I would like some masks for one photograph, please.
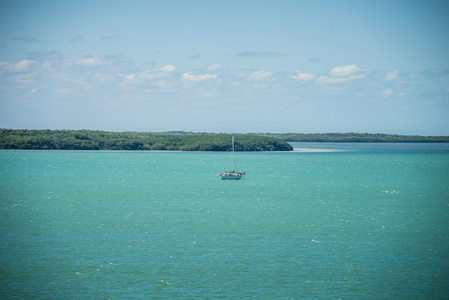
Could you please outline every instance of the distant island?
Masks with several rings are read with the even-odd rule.
[[[175,136],[160,134],[131,133],[127,132],[122,133],[101,131],[85,130],[22,130],[2,129],[0,132],[0,149],[41,150],[161,150],[184,151],[231,151],[231,134],[213,134],[183,135]],[[289,151],[294,150],[292,146],[283,140],[273,137],[261,136],[245,134],[235,134],[235,151]]]
[[[203,132],[199,133],[180,131],[152,132],[112,132],[89,130],[26,130],[0,129],[0,149],[43,150],[161,150],[184,151],[231,151],[231,135],[235,135],[235,151],[290,151],[294,148],[287,142],[396,142],[419,143],[449,143],[449,136],[412,136],[381,134],[337,133],[315,134],[287,133],[260,133],[238,134],[209,133]]]
[[[403,135],[383,134],[379,133],[375,134],[363,133],[354,133],[349,133],[247,133],[251,135],[273,137],[280,139],[287,142],[377,142],[392,142],[415,143],[449,143],[449,136],[430,136],[408,135]],[[164,132],[128,132],[130,133],[140,135],[158,135],[174,137],[178,137],[188,135],[214,135],[216,133],[176,131],[166,131]]]
[[[410,143],[449,143],[449,136],[429,136],[407,135],[379,134],[359,133],[334,133],[314,134],[292,133],[267,133],[263,134],[257,134],[259,135],[279,138],[287,142],[373,142],[380,143],[378,142],[387,143],[395,142]]]

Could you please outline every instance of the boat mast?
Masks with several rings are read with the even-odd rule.
[[[232,141],[233,157],[233,172],[234,172],[236,171],[235,166],[235,160],[234,145],[234,136],[232,136]]]

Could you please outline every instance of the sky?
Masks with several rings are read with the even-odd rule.
[[[449,135],[449,1],[419,0],[334,1],[312,0],[168,0],[164,1],[112,0],[55,0],[0,0],[0,128],[25,129],[84,129],[114,131],[162,131],[179,130],[199,132],[255,133],[320,133],[337,132],[382,133],[412,135]]]

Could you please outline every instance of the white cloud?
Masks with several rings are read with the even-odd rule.
[[[119,73],[118,76],[125,79],[127,79],[120,83],[121,86],[135,86],[140,84],[143,82],[147,82],[160,79],[161,78],[174,78],[173,73],[177,68],[172,65],[167,65],[160,68],[154,68],[147,66],[139,71],[134,73],[124,74]]]
[[[30,90],[24,95],[27,97],[32,97],[33,95],[37,93],[38,89],[34,88]]]
[[[174,87],[174,83],[166,80],[160,80],[156,82],[156,86],[163,89],[173,88]]]
[[[393,90],[390,88],[385,89],[383,91],[383,95],[385,98],[389,98],[393,93]]]
[[[149,68],[136,74],[135,73],[133,78],[127,78],[131,80],[134,79],[149,80],[166,77],[170,76],[170,73],[174,72],[177,69],[173,66],[171,65],[167,65],[161,68]]]
[[[132,80],[134,79],[136,74],[128,74],[130,75],[126,75],[126,79],[131,81]]]
[[[197,82],[209,79],[216,79],[217,75],[207,74],[196,75],[188,73],[183,73],[182,76],[182,80],[186,81],[187,80],[193,81]]]
[[[353,65],[342,66],[336,67],[330,70],[330,72],[329,72],[331,77],[349,77],[354,75],[355,74],[359,73],[363,70],[355,64],[351,64]]]
[[[314,75],[306,73],[303,73],[299,71],[295,71],[297,72],[297,75],[291,76],[293,78],[299,81],[307,81],[312,80],[316,77]]]
[[[348,82],[353,80],[365,78],[366,74],[360,74],[355,76],[337,78],[325,76],[319,76],[316,80],[316,82],[323,84],[336,84]]]
[[[398,77],[399,70],[397,69],[392,71],[391,71],[385,75],[384,80],[389,81],[397,79]]]
[[[215,63],[207,67],[207,70],[212,71],[217,71],[221,69],[222,69],[222,68],[221,64],[217,63]]]
[[[7,71],[16,72],[20,72],[28,70],[29,66],[35,62],[27,59],[14,63],[4,62],[0,63],[0,68],[5,70]]]
[[[12,81],[13,82],[17,84],[25,84],[34,83],[36,79],[36,74],[31,73],[27,73],[22,75],[16,76],[11,77]]]
[[[54,92],[59,94],[68,95],[70,94],[71,90],[67,88],[58,88],[54,90]]]
[[[257,71],[253,73],[249,76],[249,78],[255,80],[261,80],[266,79],[266,78],[271,76],[272,74],[271,72],[267,71]]]
[[[162,71],[168,72],[172,72],[176,70],[176,67],[175,67],[171,65],[167,65],[159,69]]]
[[[342,66],[336,67],[330,70],[328,76],[323,75],[318,77],[316,81],[322,84],[335,84],[344,83],[350,81],[365,78],[368,73],[364,70],[353,63],[352,65]]]
[[[91,57],[89,58],[81,58],[75,61],[77,62],[74,62],[78,65],[87,66],[97,66],[102,64],[102,62],[96,57]]]

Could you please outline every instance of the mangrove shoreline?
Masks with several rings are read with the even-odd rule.
[[[35,150],[160,150],[183,151],[232,151],[231,146],[231,134],[185,135],[176,137],[165,135],[149,135],[133,133],[126,133],[86,130],[20,130],[4,129],[0,131],[0,149]],[[292,151],[293,147],[283,140],[273,137],[240,134],[235,136],[235,151]]]
[[[404,135],[345,133],[306,134],[298,133],[260,133],[238,134],[209,133],[203,132],[198,133],[181,131],[151,132],[113,132],[89,130],[30,130],[0,129],[0,149],[37,150],[160,150],[183,151],[231,151],[231,136],[235,135],[235,151],[290,151],[294,148],[287,142],[368,142],[372,143],[381,142],[424,143],[449,143],[449,136],[418,136],[414,135],[408,136]]]

